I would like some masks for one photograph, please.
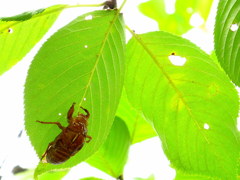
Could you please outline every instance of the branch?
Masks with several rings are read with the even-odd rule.
[[[105,1],[104,5],[104,9],[109,9],[107,8],[112,9],[118,8],[117,7],[117,0],[109,0]]]
[[[123,175],[120,175],[119,178],[118,176],[116,180],[124,180],[123,177]]]

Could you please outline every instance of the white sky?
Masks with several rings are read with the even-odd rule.
[[[29,64],[33,58],[41,44],[45,40],[42,40],[23,60],[2,76],[0,76],[0,140],[1,144],[0,153],[0,166],[3,165],[3,170],[0,169],[0,173],[4,175],[6,180],[13,179],[15,178],[11,175],[12,168],[17,165],[28,168],[34,168],[39,161],[24,132],[22,138],[16,138],[23,126],[24,119],[23,110],[23,88]],[[169,167],[169,162],[165,156],[161,148],[161,144],[158,138],[154,138],[142,143],[139,143],[131,147],[128,163],[125,168],[125,172],[124,176],[126,180],[132,179],[135,177],[147,177],[154,173],[156,179],[163,180],[172,180],[175,175],[175,171]],[[47,7],[54,4],[67,3],[75,4],[78,2],[81,4],[98,3],[103,1],[98,0],[94,1],[85,0],[73,1],[68,0],[64,1],[54,0],[48,1],[50,0],[8,0],[6,1],[0,1],[0,17],[7,16],[11,16],[26,11],[38,9],[43,7]],[[138,33],[142,33],[159,29],[156,22],[140,14],[137,9],[137,5],[144,0],[128,0],[128,1],[123,10],[124,12],[126,24],[136,31]],[[204,31],[200,29],[196,28],[185,35],[184,37],[189,38],[200,46],[209,53],[213,49],[212,36],[214,14],[214,10],[208,24],[209,31]],[[90,167],[90,166],[84,163],[72,169],[72,172],[64,179],[79,179],[81,175],[87,177],[96,175],[97,177],[109,180],[111,180],[111,178],[103,173]],[[91,11],[91,8],[82,8],[80,9],[72,9],[64,11],[56,23],[47,34],[44,39],[50,36],[55,31],[82,13]],[[72,177],[77,174],[79,177]],[[1,163],[5,160],[4,164]]]

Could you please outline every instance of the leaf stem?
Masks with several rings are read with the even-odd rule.
[[[134,36],[137,34],[133,31],[135,30],[132,30],[129,26],[125,25],[125,28]]]
[[[82,4],[72,5],[68,5],[67,8],[71,8],[80,7],[98,7],[106,5],[105,4],[105,2],[98,4]]]
[[[124,0],[120,7],[118,11],[120,12],[124,6],[126,4],[127,0]]]

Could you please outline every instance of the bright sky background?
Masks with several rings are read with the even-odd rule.
[[[58,20],[44,38],[23,60],[2,76],[0,76],[0,140],[1,144],[0,153],[0,166],[2,166],[0,172],[4,180],[15,180],[11,173],[13,167],[19,165],[25,168],[34,168],[39,161],[24,131],[21,138],[16,137],[24,127],[23,88],[29,64],[39,48],[44,41],[48,37],[58,29],[83,13],[93,10],[92,8],[77,8],[64,11],[60,16]],[[130,180],[136,177],[147,177],[154,173],[156,179],[161,180],[172,180],[175,175],[175,171],[169,167],[169,162],[165,156],[161,148],[161,144],[159,138],[154,138],[132,146],[130,150],[129,159],[128,163],[125,168],[124,176],[126,180]],[[76,4],[77,2],[80,4],[92,4],[102,2],[101,0],[85,0],[74,1],[68,0],[64,1],[56,0],[5,0],[0,2],[0,17],[15,15],[22,12],[41,8],[56,4]],[[144,2],[144,0],[128,0],[128,1],[123,10],[126,24],[138,33],[141,33],[158,30],[158,26],[156,22],[144,16],[138,11],[137,6],[140,2]],[[214,23],[215,12],[217,3],[215,1],[214,7],[207,25],[208,29],[204,30],[197,28],[201,23],[201,19],[196,15],[191,19],[191,23],[196,27],[183,36],[189,38],[207,52],[213,51],[213,39],[212,34]],[[72,169],[72,173],[69,173],[65,179],[77,180],[81,177],[85,177],[94,176],[108,180],[111,180],[112,178],[84,163]],[[168,10],[172,11],[170,5]],[[121,1],[117,4],[120,6]],[[77,173],[78,177],[74,177]]]

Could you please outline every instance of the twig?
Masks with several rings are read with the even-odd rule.
[[[105,9],[109,9],[107,8],[112,9],[118,8],[117,7],[117,1],[115,0],[109,0],[105,1],[104,5],[105,3],[104,8]]]
[[[124,180],[123,177],[123,175],[120,175],[119,178],[118,176],[116,180]]]

